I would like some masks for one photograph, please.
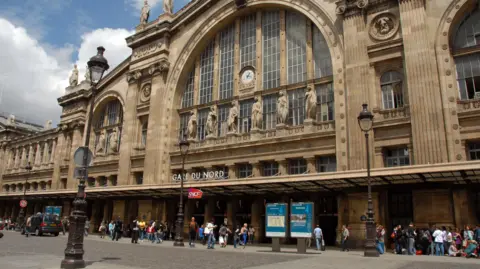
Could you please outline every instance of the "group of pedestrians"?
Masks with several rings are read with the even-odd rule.
[[[480,250],[478,242],[480,242],[480,225],[477,225],[475,229],[473,229],[469,226],[465,226],[463,230],[461,231],[457,228],[433,226],[429,228],[420,229],[416,229],[412,222],[408,227],[404,228],[400,225],[396,226],[390,236],[393,240],[395,245],[394,253],[398,254],[417,255],[455,256],[473,257],[477,257]]]

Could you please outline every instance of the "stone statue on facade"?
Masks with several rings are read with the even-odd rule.
[[[110,135],[109,144],[111,152],[118,152],[118,133],[117,128],[114,128],[111,134]]]
[[[315,91],[311,88],[313,87],[307,87],[307,89],[305,95],[306,118],[307,119],[309,119],[314,120],[316,117],[316,113],[317,97]]]
[[[284,91],[280,91],[279,93],[279,97],[277,101],[277,124],[285,124],[287,119],[289,106],[288,104],[288,100],[286,96],[286,92]]]
[[[85,75],[84,77],[86,82],[91,82],[91,76],[90,71],[88,65],[86,68]]]
[[[216,135],[217,119],[217,115],[216,106],[212,106],[210,109],[210,111],[207,117],[206,128],[207,133],[207,137],[215,137]]]
[[[95,152],[98,153],[104,153],[105,139],[105,132],[102,130],[100,133],[98,140],[97,145]]]
[[[262,128],[263,114],[263,108],[262,103],[259,97],[258,96],[254,99],[255,101],[252,107],[252,117],[251,115],[252,121],[252,129],[260,129]]]
[[[10,126],[14,126],[15,124],[15,117],[12,113],[11,116],[10,114],[7,120],[6,125]]]
[[[188,139],[193,140],[195,140],[197,135],[197,120],[196,111],[194,110],[195,111],[191,111],[191,115],[189,120],[188,122],[187,131]]]
[[[144,6],[142,7],[140,19],[140,24],[144,24],[148,23],[148,21],[150,13],[150,7],[147,0],[144,1]]]
[[[72,74],[71,74],[69,79],[69,83],[71,87],[74,87],[78,85],[78,72],[77,65],[74,65],[74,69],[72,70]]]
[[[164,13],[169,14],[173,14],[173,0],[164,0],[163,3],[163,7]]]
[[[52,129],[52,120],[49,120],[45,123],[44,128],[46,130]]]
[[[232,106],[230,109],[228,118],[227,122],[228,128],[228,133],[237,133],[237,126],[238,114],[239,110],[238,107],[239,105],[237,100],[235,100],[232,102]]]

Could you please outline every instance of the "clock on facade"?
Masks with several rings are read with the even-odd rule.
[[[247,84],[251,83],[254,79],[255,77],[255,73],[253,69],[245,69],[241,74],[241,80],[244,85]]]

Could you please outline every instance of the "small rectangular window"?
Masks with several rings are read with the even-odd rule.
[[[278,163],[273,161],[271,162],[264,162],[263,165],[263,176],[274,176],[278,175]]]
[[[316,159],[316,169],[318,173],[325,172],[333,172],[337,171],[337,169],[336,156],[321,156]]]
[[[480,160],[480,142],[476,141],[478,142],[469,142],[468,145],[469,160]]]
[[[229,110],[229,106],[228,105],[218,106],[218,120],[217,118],[218,126],[218,131],[219,137],[225,136],[228,132],[228,122],[227,124]]]
[[[195,68],[195,66],[191,72],[190,72],[188,76],[186,85],[182,99],[182,108],[190,107],[193,106],[194,92]]]
[[[276,93],[271,95],[265,96],[263,98],[263,121],[264,129],[268,130],[275,129],[277,121],[276,117],[277,117],[276,113],[277,109],[276,106],[278,97]]]
[[[251,114],[252,110],[253,100],[249,100],[245,101],[240,102],[240,110],[238,119],[239,133],[246,133],[250,132],[251,126]]]
[[[198,110],[197,121],[197,137],[200,141],[205,139],[206,134],[206,130],[205,126],[209,110],[209,109]]]
[[[289,174],[293,175],[294,174],[303,174],[307,172],[307,163],[305,159],[290,159],[288,162],[288,168]]]
[[[289,124],[293,126],[302,125],[304,121],[305,115],[305,91],[303,88],[301,89],[292,90],[288,92],[289,110]]]
[[[408,148],[396,148],[394,149],[386,149],[385,152],[385,167],[389,167],[404,166],[410,165],[409,155]]]
[[[238,166],[239,178],[247,178],[252,176],[253,174],[253,168],[251,164],[239,164]]]
[[[317,98],[317,114],[316,118],[318,122],[321,122],[334,120],[334,104],[333,83],[325,84],[315,86]]]

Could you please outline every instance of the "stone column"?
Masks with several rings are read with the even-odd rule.
[[[228,173],[229,179],[235,179],[239,178],[237,176],[237,171],[236,166],[235,164],[232,164],[228,165]]]
[[[22,148],[22,152],[21,159],[19,166],[16,168],[22,169],[24,168],[27,162],[26,154],[27,148],[27,146],[23,146]]]
[[[130,159],[133,145],[136,143],[135,138],[136,128],[138,120],[136,116],[137,115],[136,110],[138,97],[139,87],[139,81],[134,80],[130,80],[126,98],[125,103],[125,111],[123,121],[123,125],[119,156],[119,163],[123,165],[119,166],[118,182],[116,183],[119,185],[127,185],[129,180],[130,172]]]
[[[381,147],[375,147],[374,152],[375,155],[374,156],[373,168],[380,168],[384,167],[384,163],[383,148]]]
[[[255,230],[255,243],[260,242],[263,240],[264,232],[264,218],[263,220],[262,215],[264,212],[264,201],[262,197],[256,197],[253,201],[252,205],[251,214],[251,224]]]
[[[55,139],[53,139],[52,143],[52,147],[51,152],[50,159],[48,160],[50,164],[53,164],[55,159],[55,155],[56,147],[57,140]]]
[[[54,186],[54,188],[59,189],[63,186],[61,186],[60,171],[60,167],[63,162],[63,149],[65,146],[65,136],[63,132],[59,132],[57,137],[58,141],[58,146],[57,146],[52,149],[53,163],[53,165],[52,186]],[[68,187],[68,178],[67,181],[67,185],[64,187]]]
[[[152,211],[153,207],[152,200],[139,200],[138,203],[138,214],[141,219],[143,219],[143,216],[146,216],[146,220],[148,221],[151,220],[152,216]]]
[[[262,163],[257,161],[256,161],[252,163],[251,164],[253,169],[252,171],[253,177],[261,177],[262,175]]]
[[[25,166],[30,162],[31,165],[34,165],[34,161],[33,156],[34,156],[33,152],[34,154],[34,149],[33,144],[29,144],[29,151],[28,151],[29,153],[28,158],[25,163]]]
[[[205,223],[210,222],[210,221],[213,217],[214,212],[215,208],[215,200],[213,197],[209,197],[206,204],[205,205],[205,210],[204,221]]]
[[[40,151],[41,152],[40,148],[41,150],[41,145],[42,144],[38,143],[36,145],[36,152],[35,156],[34,165],[36,167],[40,166],[42,158]]]
[[[368,204],[367,201],[367,193],[348,193],[348,205],[347,220],[342,224],[347,224],[351,227],[350,234],[351,238],[350,243],[352,247],[360,247],[364,246],[365,241],[366,237],[366,222],[362,222],[359,218],[363,215],[366,216]],[[372,194],[374,216],[375,222],[380,222],[379,217],[381,217],[379,213],[379,197],[378,193],[374,192]]]
[[[341,244],[341,240],[342,226],[344,225],[348,225],[348,215],[349,209],[348,196],[345,194],[338,194],[336,198],[337,198],[337,206],[338,218],[336,238],[336,243],[340,245]]]
[[[173,101],[165,98],[167,90],[166,83],[167,72],[169,63],[164,60],[164,61],[152,65],[149,70],[150,75],[152,75],[152,85],[150,102],[155,105],[150,106],[150,112],[149,116],[147,142],[145,152],[145,156],[144,185],[159,183],[161,179],[165,182],[169,182],[169,173],[168,169],[170,160],[169,157],[169,134],[170,126],[168,126],[170,122],[170,113],[168,109],[158,109],[168,107],[167,103]]]
[[[345,127],[348,135],[346,138],[337,136],[337,145],[342,144],[348,140],[348,155],[347,157],[350,170],[362,169],[366,169],[366,154],[364,134],[358,125],[357,120],[358,115],[362,109],[362,103],[371,103],[368,97],[370,96],[369,89],[374,87],[369,84],[370,80],[370,64],[367,51],[367,47],[369,40],[369,35],[366,26],[364,14],[361,9],[355,8],[353,10],[349,10],[343,21],[344,37],[345,40],[355,40],[355,42],[345,42],[345,86],[348,90],[346,91],[346,101],[348,105],[346,111],[347,123]],[[341,67],[337,72],[341,73]],[[373,107],[369,107],[370,112]],[[343,118],[341,114],[339,118]]]
[[[279,159],[281,160],[276,160],[278,163],[278,170],[279,174],[283,176],[284,175],[288,175],[288,161],[285,159]]]
[[[6,143],[2,144],[0,142],[0,188],[2,187],[3,175],[3,174],[6,169],[8,164],[8,160],[7,159],[9,154],[6,148]],[[2,216],[0,213],[0,217]],[[0,190],[1,192],[1,188]],[[1,208],[1,204],[0,206]]]
[[[74,177],[74,170],[76,166],[73,158],[74,152],[81,144],[82,146],[83,139],[82,135],[83,133],[83,129],[84,125],[76,125],[73,129],[72,143],[71,147],[68,148],[72,149],[68,152],[67,151],[69,162],[68,176],[67,183],[67,189],[76,189],[77,185],[77,181]],[[86,184],[88,184],[87,181]]]
[[[235,198],[233,197],[227,201],[227,225],[229,229],[233,232],[235,231],[237,223],[236,222],[236,215],[238,202],[238,198]]]
[[[125,215],[125,211],[126,207],[125,200],[114,200],[113,203],[113,209],[112,218],[113,220],[117,220],[117,217],[120,217],[121,220],[124,221]]]
[[[12,169],[17,169],[19,165],[21,156],[21,151],[20,147],[17,147],[15,150],[15,158]]]
[[[43,156],[41,156],[41,161],[42,165],[48,165],[49,160],[48,157],[49,147],[49,143],[46,139],[46,141],[44,141],[44,145]]]
[[[188,235],[189,229],[189,225],[192,215],[194,211],[195,201],[186,199],[184,199],[184,234],[187,235]],[[187,238],[188,240],[188,237],[184,237]]]
[[[452,190],[454,213],[455,223],[455,227],[461,228],[465,225],[469,225],[479,223],[479,219],[477,217],[475,213],[474,197],[473,196],[468,189],[456,189]]]
[[[435,56],[434,47],[430,39],[425,37],[430,36],[426,11],[425,1],[415,0],[400,0],[399,4],[405,56],[404,61],[407,80],[409,101],[410,108],[413,148],[415,159],[415,164],[443,163],[448,161],[446,135],[446,128],[451,133],[452,126],[448,126],[445,120],[442,108],[442,101],[436,60]]]

